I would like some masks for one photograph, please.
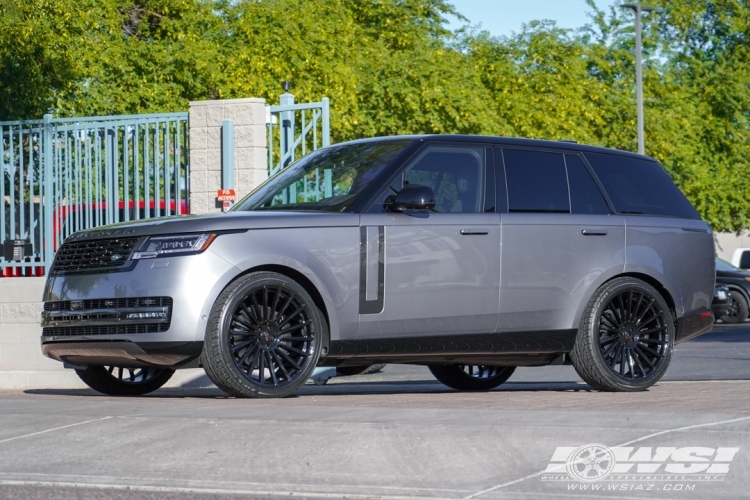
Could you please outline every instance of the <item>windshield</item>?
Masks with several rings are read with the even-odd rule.
[[[722,259],[718,258],[716,258],[716,270],[721,271],[740,271],[742,270],[734,266],[728,262]]]
[[[236,205],[232,210],[237,211],[272,210],[342,212],[347,210],[358,196],[382,171],[410,141],[382,141],[329,147],[313,152],[279,172]]]

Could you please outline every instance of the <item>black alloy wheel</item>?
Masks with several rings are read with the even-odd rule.
[[[294,392],[308,379],[318,361],[322,336],[327,333],[322,316],[307,292],[298,284],[286,276],[274,273],[262,272],[244,276],[233,283],[220,295],[211,314],[204,349],[204,369],[217,386],[229,394],[238,397],[281,397]]]
[[[475,365],[458,364],[444,365],[436,365],[428,365],[430,370],[437,380],[451,388],[462,391],[487,391],[493,389],[508,380],[515,370],[515,367],[509,366]]]
[[[139,367],[95,366],[91,366],[83,370],[75,370],[80,379],[91,388],[102,393],[115,396],[136,396],[149,393],[163,386],[174,374],[174,370],[167,368]]]
[[[724,322],[730,324],[735,324],[742,323],[747,319],[750,312],[750,308],[747,301],[740,291],[730,290],[728,296],[730,308],[728,312],[720,318]]]
[[[605,284],[594,295],[584,313],[571,358],[576,369],[583,379],[596,389],[610,391],[636,391],[648,388],[661,378],[669,365],[673,348],[675,327],[671,312],[663,297],[649,284],[635,278],[619,278]]]

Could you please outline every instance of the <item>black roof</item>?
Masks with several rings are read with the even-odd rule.
[[[540,148],[544,148],[606,154],[614,154],[644,159],[653,160],[653,158],[628,151],[582,144],[570,141],[559,141],[532,139],[510,137],[450,134],[433,134],[431,135],[414,135],[386,136],[355,140],[336,144],[336,146],[344,144],[378,141],[405,140],[455,142],[486,143]]]

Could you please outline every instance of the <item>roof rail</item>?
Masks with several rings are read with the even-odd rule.
[[[578,144],[578,141],[574,140],[570,140],[562,139],[564,140],[559,140],[556,142],[560,142],[571,143]]]

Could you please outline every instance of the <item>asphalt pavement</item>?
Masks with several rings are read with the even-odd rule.
[[[323,386],[307,385],[293,397],[277,400],[240,400],[226,397],[217,389],[192,387],[160,390],[141,398],[104,397],[88,390],[0,392],[0,498],[130,499],[297,498],[435,498],[458,499],[533,498],[750,498],[750,324],[735,326],[717,325],[714,332],[678,346],[665,379],[643,393],[602,393],[591,390],[569,366],[519,369],[506,384],[489,393],[458,393],[435,381],[424,367],[390,365],[375,375],[333,378]],[[585,444],[600,444],[596,457],[612,452],[611,463],[597,462],[608,475],[583,480],[569,469],[587,458]]]

